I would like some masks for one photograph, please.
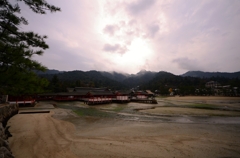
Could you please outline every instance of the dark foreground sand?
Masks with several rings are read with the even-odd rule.
[[[75,115],[69,110],[57,108],[59,109],[50,109],[51,113],[35,114],[18,114],[11,118],[8,124],[11,126],[10,131],[13,136],[9,140],[12,151],[16,158],[55,158],[102,157],[106,158],[113,157],[137,157],[155,157],[172,158],[201,157],[205,158],[222,157],[240,157],[240,123],[222,123],[218,124],[212,123],[190,123],[168,122],[131,121],[122,119],[110,118],[103,118],[81,117]],[[68,116],[68,121],[59,120],[64,116]]]

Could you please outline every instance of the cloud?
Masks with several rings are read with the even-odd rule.
[[[48,35],[47,43],[51,46],[42,57],[36,57],[36,59],[48,67],[63,70],[71,70],[78,69],[82,70],[101,69],[106,71],[110,70],[114,70],[131,73],[135,73],[143,68],[154,71],[164,70],[177,74],[181,74],[188,70],[221,71],[240,71],[240,47],[239,43],[240,39],[240,0],[234,0],[230,1],[222,0],[186,0],[182,1],[174,0],[120,0],[116,1],[108,0],[98,0],[93,2],[88,0],[73,0],[68,2],[64,0],[58,0],[57,3],[52,0],[48,0],[50,4],[55,4],[60,7],[62,11],[58,13],[43,15],[38,15],[33,13],[26,7],[22,9],[23,16],[29,21],[29,26],[20,26],[23,30],[36,32],[42,35]]]
[[[113,45],[107,44],[105,44],[103,50],[109,52],[114,52],[118,50],[120,46],[117,44]]]
[[[128,49],[124,46],[122,46],[118,44],[113,45],[109,44],[105,44],[103,48],[104,51],[114,53],[124,54],[127,50]]]
[[[148,29],[150,37],[154,37],[157,32],[158,32],[160,28],[157,24],[153,24],[153,25],[148,26]]]
[[[191,59],[187,58],[189,57],[184,57],[182,58],[178,58],[173,60],[173,63],[177,63],[180,68],[186,70],[202,70],[202,68],[197,60]]]
[[[145,11],[148,9],[154,4],[156,0],[139,0],[135,1],[127,5],[127,9],[131,14],[135,15]]]
[[[116,25],[106,25],[104,29],[103,28],[104,33],[106,33],[110,35],[111,36],[112,36],[116,33],[115,32],[119,30],[119,27]]]
[[[49,38],[47,42],[50,46],[51,47],[47,50],[45,52],[42,56],[35,56],[34,59],[36,59],[44,65],[46,65],[50,69],[55,69],[67,71],[72,70],[81,70],[85,71],[90,70],[94,67],[93,63],[97,63],[97,59],[90,57],[92,56],[87,56],[84,54],[88,54],[88,51],[78,47],[72,48],[74,47],[69,47],[65,42],[60,39],[58,40],[49,40]],[[101,60],[101,57],[98,58]],[[93,56],[95,55],[91,53]]]

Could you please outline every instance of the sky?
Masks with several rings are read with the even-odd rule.
[[[47,0],[47,2],[61,8],[61,12],[39,15],[34,13],[26,6],[19,4],[22,8],[21,13],[28,21],[29,25],[25,26],[21,26],[21,30],[31,31],[48,36],[47,42],[50,48],[46,50],[42,56],[35,56],[34,59],[38,61],[50,69],[55,69],[65,71],[79,70],[86,71],[92,70],[105,71],[114,71],[135,74],[141,70],[156,71],[166,71],[178,75],[182,74],[188,71],[229,72],[233,72],[240,71],[240,0],[67,0]]]

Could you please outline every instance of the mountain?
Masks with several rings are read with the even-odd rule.
[[[240,78],[240,71],[238,72],[229,73],[227,72],[211,72],[195,71],[189,71],[185,73],[180,76],[187,77],[185,76],[194,77],[205,78],[218,77],[222,77],[231,79],[232,78]]]
[[[174,75],[174,74],[167,72],[161,71],[157,73],[156,73],[154,78],[148,82],[149,83],[144,84],[144,88],[146,89],[150,89],[152,90],[169,86],[169,85],[174,86],[176,85],[174,84],[177,84],[176,80],[180,80],[181,77],[182,79],[182,77]]]
[[[133,74],[128,77],[121,82],[126,85],[130,88],[134,88],[135,87],[140,86],[147,83],[154,78],[157,73],[155,72],[143,70],[142,70],[135,75]]]
[[[43,73],[37,73],[39,76],[48,79],[50,82],[50,87],[56,87],[56,84],[53,82],[58,82],[57,84],[61,85],[61,90],[65,89],[68,87],[88,87],[86,86],[95,87],[107,87],[113,89],[127,89],[134,88],[138,86],[142,87],[141,86],[147,83],[154,78],[157,73],[155,72],[148,71],[144,70],[141,71],[136,74],[127,74],[115,72],[107,72],[103,71],[101,72],[93,70],[94,71],[85,71],[87,72],[81,71],[66,71],[68,72],[53,70],[48,70],[47,72]],[[51,89],[53,88],[48,88]]]
[[[40,71],[36,71],[34,72],[38,75],[47,74],[56,74],[64,72],[65,71],[61,71],[52,69],[51,70],[49,69],[44,72]]]
[[[126,74],[122,73],[119,73],[114,71],[112,72],[101,71],[100,73],[104,76],[108,78],[116,81],[121,82],[125,79],[129,77],[131,75],[124,73]]]
[[[67,71],[67,72],[55,70],[48,70],[47,72],[38,74],[41,77],[45,78],[49,80],[49,85],[46,90],[50,92],[59,92],[66,91],[67,88],[74,87],[94,87],[98,88],[103,87],[107,87],[113,90],[123,90],[135,88],[139,87],[139,89],[148,89],[154,91],[156,90],[162,94],[165,95],[169,94],[170,89],[178,90],[179,94],[189,95],[195,93],[195,89],[204,89],[207,82],[212,81],[216,81],[222,85],[231,85],[231,87],[240,87],[240,72],[232,73],[222,73],[218,72],[216,73],[212,72],[190,71],[182,75],[175,75],[171,73],[163,71],[157,72],[142,70],[136,74],[127,74],[115,72],[107,72],[103,71],[101,72],[93,70],[94,71]]]
[[[144,90],[145,89],[148,89],[154,92],[154,91],[163,95],[168,95],[170,91],[170,88],[176,94],[187,95],[191,95],[195,93],[196,88],[199,88],[204,89],[206,81],[207,82],[209,81],[201,78],[192,77],[186,76],[188,77],[178,76],[168,72],[161,71],[159,72],[158,72],[152,80],[142,86]]]
[[[143,70],[142,70],[136,74],[126,74],[115,72],[101,72],[102,75],[108,78],[119,82],[123,84],[124,85],[129,88],[133,88],[144,84],[148,82],[155,77],[156,72],[149,71]]]
[[[107,87],[113,89],[125,89],[126,86],[114,80],[108,78],[102,75],[100,72],[96,71],[86,71],[88,72],[80,71],[67,71],[69,72],[65,72],[53,74],[40,74],[39,76],[47,79],[51,82],[55,76],[55,80],[56,80],[62,83],[60,84],[63,85],[67,88],[68,87],[89,87],[87,86],[94,87]]]
[[[206,74],[205,77],[201,76],[201,74],[205,74],[201,72],[195,72],[187,73],[184,75],[177,76],[168,72],[161,71],[156,74],[154,78],[147,83],[142,85],[142,89],[149,89],[153,91],[157,90],[157,91],[162,93],[160,94],[169,94],[169,90],[171,89],[175,91],[175,93],[181,94],[184,95],[191,95],[196,94],[196,89],[198,89],[198,91],[203,90],[199,93],[205,94],[205,91],[209,91],[208,94],[212,93],[210,89],[206,89],[205,84],[210,81],[216,81],[221,85],[229,85],[232,87],[240,87],[240,78],[238,77],[239,78],[236,77],[238,73],[212,73],[205,73],[208,75],[210,76],[206,77]]]

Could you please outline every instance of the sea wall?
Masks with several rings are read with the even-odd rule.
[[[18,113],[19,108],[17,104],[0,104],[0,158],[14,158],[11,151],[9,147],[8,138],[12,136],[8,130],[9,128],[9,126],[7,126],[7,121],[13,116]]]

